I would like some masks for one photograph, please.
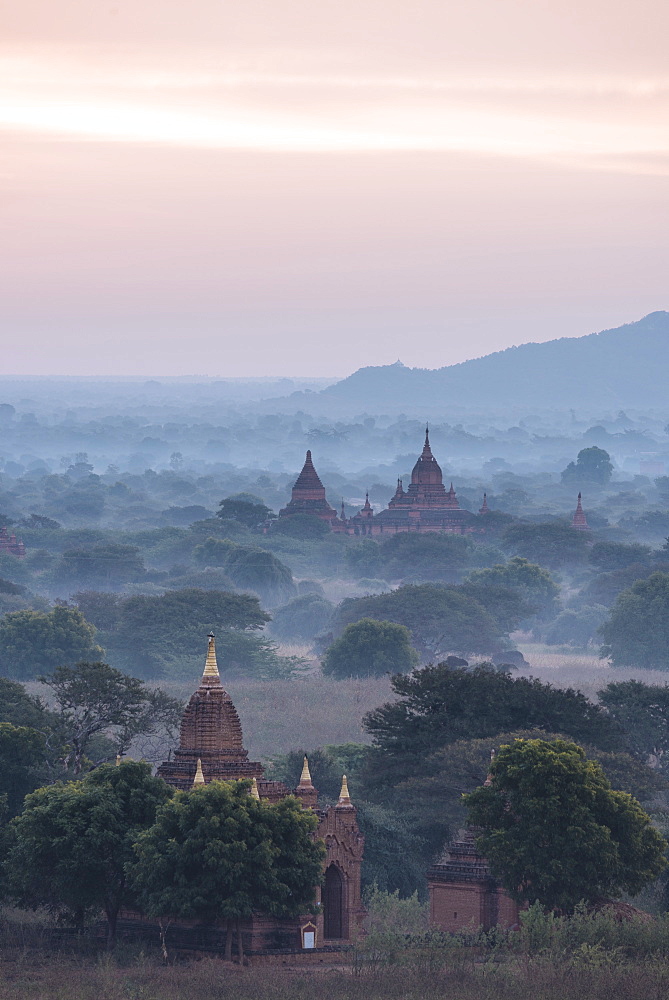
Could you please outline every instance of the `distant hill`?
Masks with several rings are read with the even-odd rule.
[[[543,343],[529,343],[455,365],[433,370],[408,368],[400,364],[363,368],[317,394],[323,408],[365,410],[373,412],[400,411],[443,412],[448,406],[482,408],[572,408],[592,410],[632,407],[669,409],[669,312],[657,311],[634,323],[578,338],[563,338]]]

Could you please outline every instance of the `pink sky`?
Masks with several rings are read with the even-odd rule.
[[[20,3],[0,2],[0,281],[4,373],[104,374],[334,375],[400,358],[408,365],[439,367],[520,342],[586,334],[668,307],[669,179],[669,13],[661,0],[567,0],[344,0],[317,4],[299,0],[24,0]]]

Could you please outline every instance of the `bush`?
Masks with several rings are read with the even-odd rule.
[[[418,656],[411,646],[411,635],[406,627],[387,621],[380,621],[364,618],[345,629],[342,635],[326,650],[322,663],[323,674],[339,678],[361,676],[378,676],[388,673],[395,674],[408,672],[418,661]]]

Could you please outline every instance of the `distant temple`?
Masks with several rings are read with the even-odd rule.
[[[364,841],[356,821],[356,810],[351,801],[345,775],[337,804],[324,808],[318,806],[318,792],[313,786],[306,757],[298,786],[293,791],[280,781],[265,780],[262,763],[250,761],[242,742],[242,731],[239,717],[229,695],[222,686],[216,659],[214,635],[210,633],[204,671],[200,685],[189,701],[182,719],[179,746],[172,759],[161,764],[156,773],[171,785],[183,790],[214,780],[252,779],[251,795],[274,804],[289,795],[296,795],[304,808],[313,810],[318,818],[317,836],[324,840],[326,847],[323,882],[315,891],[317,915],[309,914],[285,920],[258,913],[242,923],[245,951],[260,952],[269,950],[340,946],[350,943],[355,937],[365,912],[361,900],[361,869]]]
[[[20,540],[18,540],[15,534],[8,535],[7,528],[3,526],[0,529],[0,553],[7,553],[21,558],[25,556],[25,544]]]
[[[579,491],[577,501],[577,506],[573,516],[571,525],[574,529],[582,531],[590,531],[584,511],[582,507],[582,501],[581,494]]]
[[[469,929],[475,931],[480,927],[486,931],[497,925],[507,929],[516,926],[519,921],[519,906],[492,876],[488,862],[478,851],[475,841],[476,831],[470,828],[465,831],[462,839],[451,842],[441,860],[430,868],[427,875],[430,905],[430,924],[444,931],[454,933]]]
[[[418,531],[436,531],[463,534],[475,531],[475,517],[471,512],[461,509],[452,482],[448,491],[444,487],[441,469],[431,451],[427,427],[424,448],[413,469],[410,484],[405,492],[402,480],[398,479],[397,488],[386,509],[375,515],[367,494],[364,507],[351,518],[346,519],[343,506],[340,515],[328,504],[323,486],[312,463],[311,452],[307,451],[305,464],[293,488],[291,501],[279,513],[279,518],[288,517],[303,513],[312,514],[328,522],[334,532],[361,535],[371,535]],[[489,511],[485,497],[480,513]]]

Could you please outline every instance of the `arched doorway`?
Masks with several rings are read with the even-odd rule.
[[[345,885],[342,873],[335,864],[331,864],[326,870],[323,892],[324,920],[324,939],[341,939],[346,937],[345,904]]]

